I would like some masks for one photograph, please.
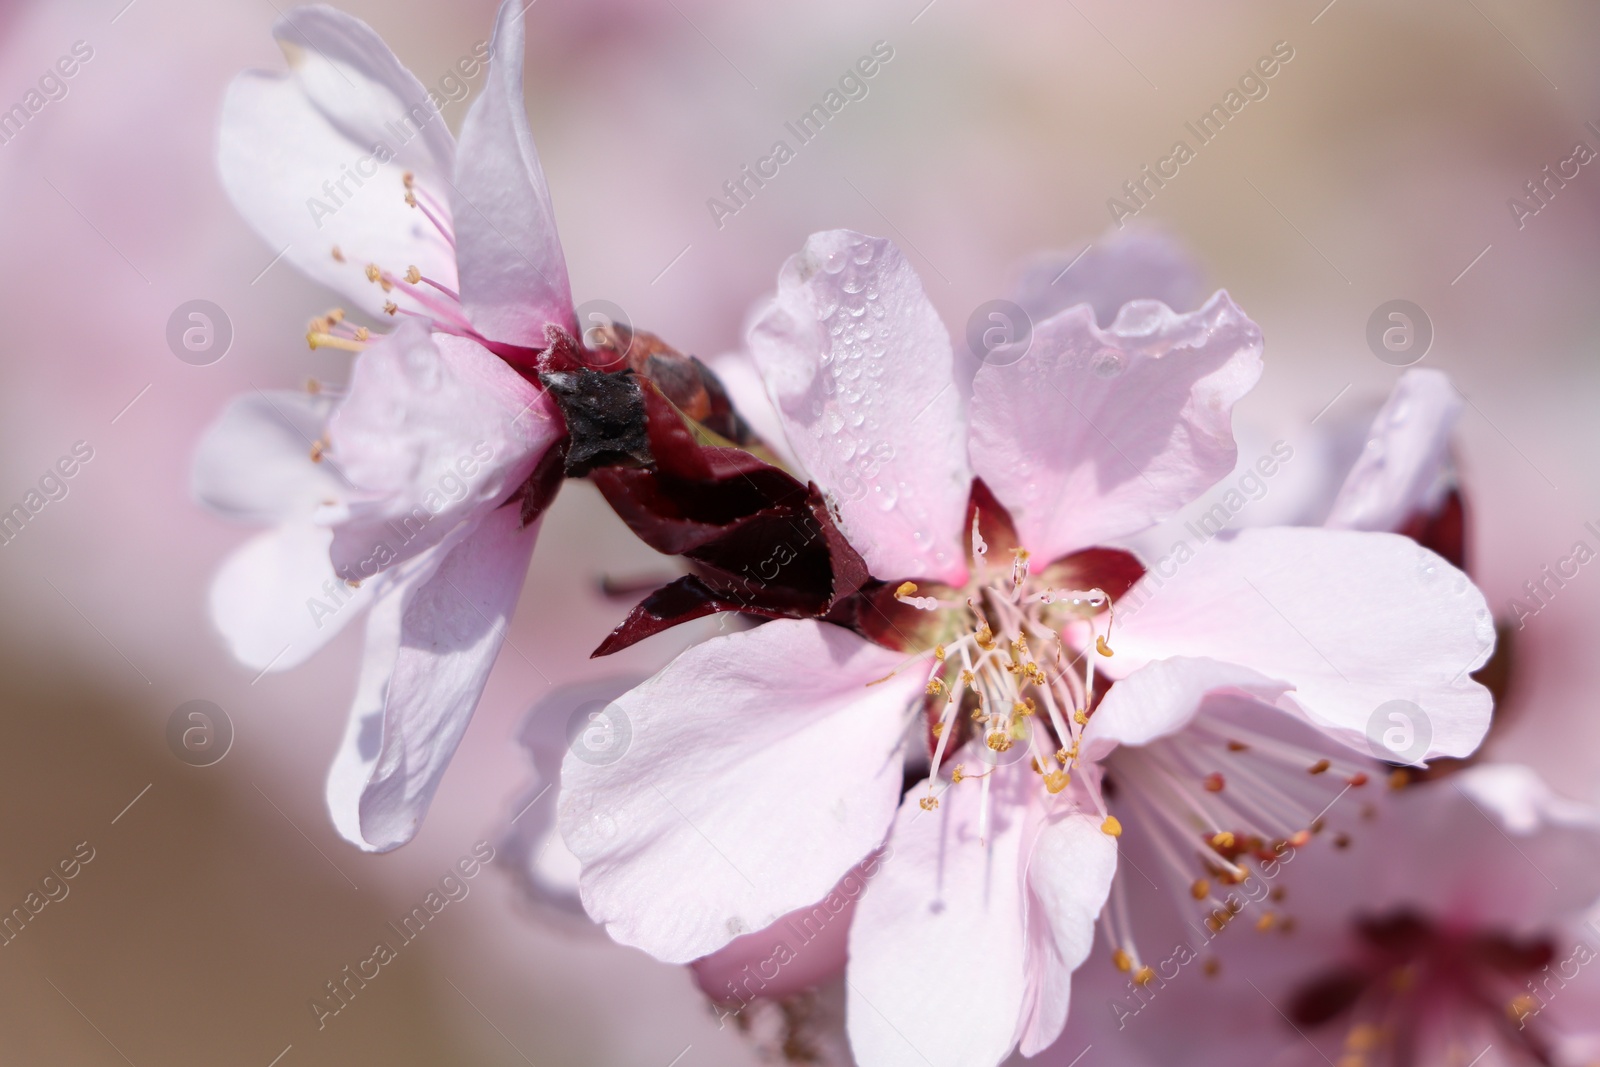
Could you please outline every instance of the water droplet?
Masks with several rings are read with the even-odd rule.
[[[830,274],[838,274],[843,270],[846,264],[846,254],[842,249],[829,254],[824,263],[824,270]]]
[[[1114,378],[1120,374],[1123,369],[1124,360],[1121,354],[1109,349],[1103,349],[1092,358],[1090,366],[1093,374],[1098,377],[1104,379]]]
[[[845,292],[851,294],[861,293],[866,287],[866,280],[858,274],[852,273],[841,284],[840,288]]]
[[[863,265],[869,264],[873,258],[874,254],[874,249],[872,244],[868,243],[857,244],[853,250],[853,256],[855,263]]]
[[[817,312],[820,319],[825,320],[829,319],[836,313],[838,306],[838,298],[829,290],[825,290],[820,294]]]

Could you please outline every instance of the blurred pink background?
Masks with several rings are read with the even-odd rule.
[[[305,348],[304,323],[338,301],[273,258],[224,199],[212,158],[224,86],[244,67],[279,68],[273,0],[215,4],[186,0],[9,0],[0,6],[0,109],[22,101],[80,40],[93,53],[0,148],[4,388],[0,390],[0,509],[12,507],[80,440],[94,456],[0,554],[5,699],[0,720],[0,900],[7,909],[81,840],[97,851],[70,891],[0,952],[0,1062],[134,1064],[745,1064],[759,1061],[747,1041],[718,1026],[684,972],[531,915],[500,861],[320,1033],[307,1003],[478,840],[500,841],[531,773],[515,735],[523,712],[555,683],[651,668],[694,633],[660,637],[607,664],[585,659],[624,609],[595,595],[597,578],[659,569],[582,483],[568,485],[547,523],[517,620],[473,724],[416,842],[388,856],[358,855],[331,831],[321,789],[353,690],[359,637],[354,628],[300,670],[258,678],[229,661],[204,614],[211,570],[247,532],[204,514],[188,498],[189,459],[200,433],[237,392],[344,378],[346,355]],[[736,4],[718,0],[540,0],[528,9],[528,102],[578,300],[606,298],[683,350],[710,357],[738,346],[745,314],[809,231],[843,226],[892,237],[906,249],[955,336],[980,302],[1009,294],[1028,255],[1100,239],[1113,223],[1106,204],[1280,41],[1294,54],[1251,103],[1137,215],[1178,235],[1265,331],[1268,373],[1238,415],[1256,433],[1309,442],[1312,416],[1380,396],[1400,373],[1368,351],[1365,323],[1380,303],[1403,297],[1426,309],[1436,336],[1423,365],[1447,369],[1471,401],[1458,432],[1479,579],[1497,613],[1600,520],[1599,372],[1600,166],[1587,166],[1519,229],[1506,201],[1583,141],[1600,148],[1600,10],[1579,0],[1235,3],[844,2]],[[1588,696],[1600,680],[1600,571],[1584,568],[1515,637],[1514,719],[1494,751],[1535,764],[1568,794],[1600,800],[1600,725]],[[492,4],[360,0],[342,6],[370,22],[425,84],[434,85],[490,31]],[[881,40],[894,50],[867,89],[720,228],[706,204]],[[211,768],[185,766],[165,746],[167,716],[191,698],[217,702],[237,729],[232,751]],[[167,317],[190,299],[213,300],[230,316],[235,339],[220,363],[191,367],[167,349]],[[468,101],[444,108],[455,129]]]

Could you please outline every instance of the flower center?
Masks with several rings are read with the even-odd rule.
[[[1311,1029],[1340,1020],[1345,1024],[1339,1067],[1372,1067],[1416,1063],[1469,1063],[1492,1047],[1501,1051],[1496,1063],[1545,1065],[1557,1062],[1536,1018],[1567,982],[1555,972],[1578,966],[1571,960],[1556,963],[1554,942],[1541,938],[1519,938],[1495,932],[1447,930],[1408,910],[1356,922],[1357,961],[1321,974],[1297,990],[1288,1010],[1294,1024]]]
[[[904,582],[896,591],[896,599],[913,608],[938,613],[946,637],[933,652],[941,667],[927,685],[929,725],[934,741],[928,794],[919,801],[925,811],[939,806],[933,789],[946,755],[959,749],[972,736],[982,740],[973,749],[987,768],[975,774],[957,763],[949,775],[952,787],[970,779],[982,782],[981,834],[987,838],[989,778],[1001,768],[1026,761],[1048,794],[1059,794],[1069,786],[1094,698],[1094,657],[1113,654],[1107,642],[1112,611],[1111,598],[1102,590],[1057,590],[1032,576],[1027,551],[1014,549],[1009,567],[992,564],[975,515],[972,530],[972,579],[957,598],[918,596],[916,583]],[[1105,632],[1096,633],[1098,618],[1106,616]]]

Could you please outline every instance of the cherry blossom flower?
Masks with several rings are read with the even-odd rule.
[[[311,394],[259,393],[234,403],[203,444],[195,479],[198,498],[242,519],[273,524],[225,564],[212,593],[213,616],[240,661],[261,671],[292,666],[320,647],[362,607],[370,606],[362,673],[346,736],[328,780],[328,802],[339,833],[366,850],[389,850],[412,838],[477,703],[519,595],[543,509],[558,483],[563,423],[535,371],[551,329],[574,329],[565,262],[522,102],[523,24],[519,4],[505,3],[500,10],[484,89],[466,116],[458,147],[422,86],[364,23],[326,7],[295,8],[273,31],[290,64],[287,74],[245,73],[232,84],[224,108],[218,155],[224,184],[245,218],[293,265],[346,295],[361,312],[400,323],[386,336],[335,311],[311,323],[310,344],[358,351],[347,388]]]
[[[823,897],[866,855],[884,850],[850,925],[848,978],[851,1045],[862,1064],[996,1064],[1014,1047],[1033,1055],[1053,1042],[1067,1018],[1071,972],[1088,956],[1103,904],[1121,963],[1134,975],[1145,969],[1112,892],[1122,824],[1110,804],[1180,845],[1169,851],[1185,891],[1205,873],[1242,880],[1245,863],[1303,844],[1315,828],[1313,794],[1287,783],[1308,781],[1327,793],[1360,783],[1363,771],[1200,713],[1209,696],[1226,694],[1255,713],[1287,714],[1364,751],[1370,713],[1392,697],[1415,701],[1433,726],[1425,757],[1470,753],[1488,724],[1489,694],[1468,676],[1494,644],[1487,607],[1465,576],[1435,554],[1396,534],[1317,529],[1250,530],[1214,542],[1126,620],[1115,609],[1144,571],[1117,543],[1178,510],[1234,467],[1230,409],[1260,376],[1260,333],[1223,292],[1181,316],[1156,300],[1129,301],[1105,329],[1083,303],[1036,323],[1026,355],[963,372],[917,277],[891,242],[837,230],[815,235],[781,273],[777,298],[752,329],[750,345],[792,452],[828,499],[830,517],[873,576],[819,619],[781,619],[699,644],[614,705],[634,726],[627,757],[602,769],[568,756],[562,767],[561,833],[580,863],[584,906],[617,939],[670,961],[694,961]]]

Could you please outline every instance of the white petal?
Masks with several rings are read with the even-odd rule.
[[[923,811],[919,802],[928,789],[925,783],[912,788],[896,817],[888,850],[857,906],[849,943],[848,1028],[856,1059],[866,1067],[990,1067],[1004,1059],[1016,1040],[1026,996],[1023,873],[1027,810],[1016,798],[1021,789],[996,786],[987,845],[979,841],[979,781],[970,781],[944,790],[937,810]]]
[[[230,519],[262,524],[292,519],[308,519],[319,505],[344,498],[347,486],[331,466],[312,461],[312,444],[321,438],[334,401],[327,396],[287,390],[256,391],[234,399],[205,434],[196,454],[191,480],[193,497],[202,505]]]
[[[515,507],[492,512],[468,531],[417,560],[417,571],[374,606],[369,623],[366,657],[346,736],[329,777],[327,797],[335,825],[346,839],[369,851],[386,851],[407,843],[415,834],[472,714],[504,639],[526,572],[539,524],[521,528]]]
[[[1214,539],[1163,585],[1148,575],[1125,597],[1111,642],[1116,655],[1099,661],[1101,670],[1121,678],[1152,660],[1176,656],[1205,658],[1232,664],[1294,687],[1290,697],[1313,724],[1360,751],[1371,751],[1369,731],[1381,706],[1400,699],[1417,705],[1432,741],[1416,759],[1467,755],[1477,747],[1488,725],[1492,700],[1488,691],[1469,676],[1487,660],[1495,639],[1492,617],[1482,594],[1462,572],[1409,539],[1395,534],[1301,528],[1243,530],[1235,537]]]
[[[523,93],[525,3],[507,0],[500,7],[484,91],[470,108],[462,128],[452,200],[459,253],[462,301],[475,328],[490,340],[542,348],[546,342],[544,328],[548,322],[576,333],[567,273],[548,190],[526,115]]]
[[[388,295],[365,278],[364,267],[373,262],[399,276],[412,264],[447,288],[456,286],[455,250],[421,211],[406,205],[403,177],[409,170],[427,198],[444,209],[453,157],[450,136],[443,120],[427,101],[426,93],[365,24],[329,8],[299,8],[275,30],[290,62],[289,73],[246,72],[235,79],[225,96],[217,155],[223,183],[238,210],[271,248],[312,278],[335,289],[374,316],[380,314]],[[332,257],[335,245],[343,252],[343,263]]]
[[[777,620],[747,631],[714,638],[679,655],[663,672],[611,705],[632,736],[621,757],[598,759],[573,751],[563,760],[560,827],[568,845],[583,863],[582,898],[592,918],[605,924],[613,938],[670,962],[692,961],[819,898],[883,839],[903,785],[901,743],[911,706],[928,678],[925,666],[877,684],[902,658],[833,625],[814,621]]]
[[[812,234],[801,253],[785,262],[776,299],[750,330],[749,346],[781,417],[792,452],[837,506],[844,534],[865,560],[872,574],[887,579],[923,577],[960,583],[964,576],[963,523],[972,480],[966,457],[963,389],[956,384],[950,339],[914,271],[891,241],[838,230]]]
[[[1026,966],[1029,981],[1024,1013],[1019,1030],[1019,1052],[1028,1057],[1041,1052],[1058,1038],[1067,1020],[1072,975],[1087,958],[1093,946],[1096,922],[1108,896],[1119,859],[1116,840],[1100,830],[1100,818],[1073,811],[1058,814],[1046,820],[1035,835],[1027,860],[1027,943]]]
[[[1325,524],[1331,528],[1395,531],[1401,528],[1417,511],[1435,508],[1449,461],[1451,431],[1465,403],[1443,371],[1413,368],[1404,374],[1371,426],[1364,448],[1346,478]]]
[[[369,604],[379,583],[366,583],[355,589],[335,575],[328,555],[332,532],[309,521],[280,525],[249,539],[222,563],[209,589],[210,618],[225,639],[234,658],[249,669],[282,671],[297,666],[328,642]]]
[[[329,421],[330,461],[362,492],[352,495],[347,518],[337,524],[333,548],[334,567],[341,575],[362,580],[439,542],[460,524],[493,512],[526,480],[551,444],[564,432],[548,396],[478,344],[455,336],[432,334],[413,321],[357,357],[348,395]]]

